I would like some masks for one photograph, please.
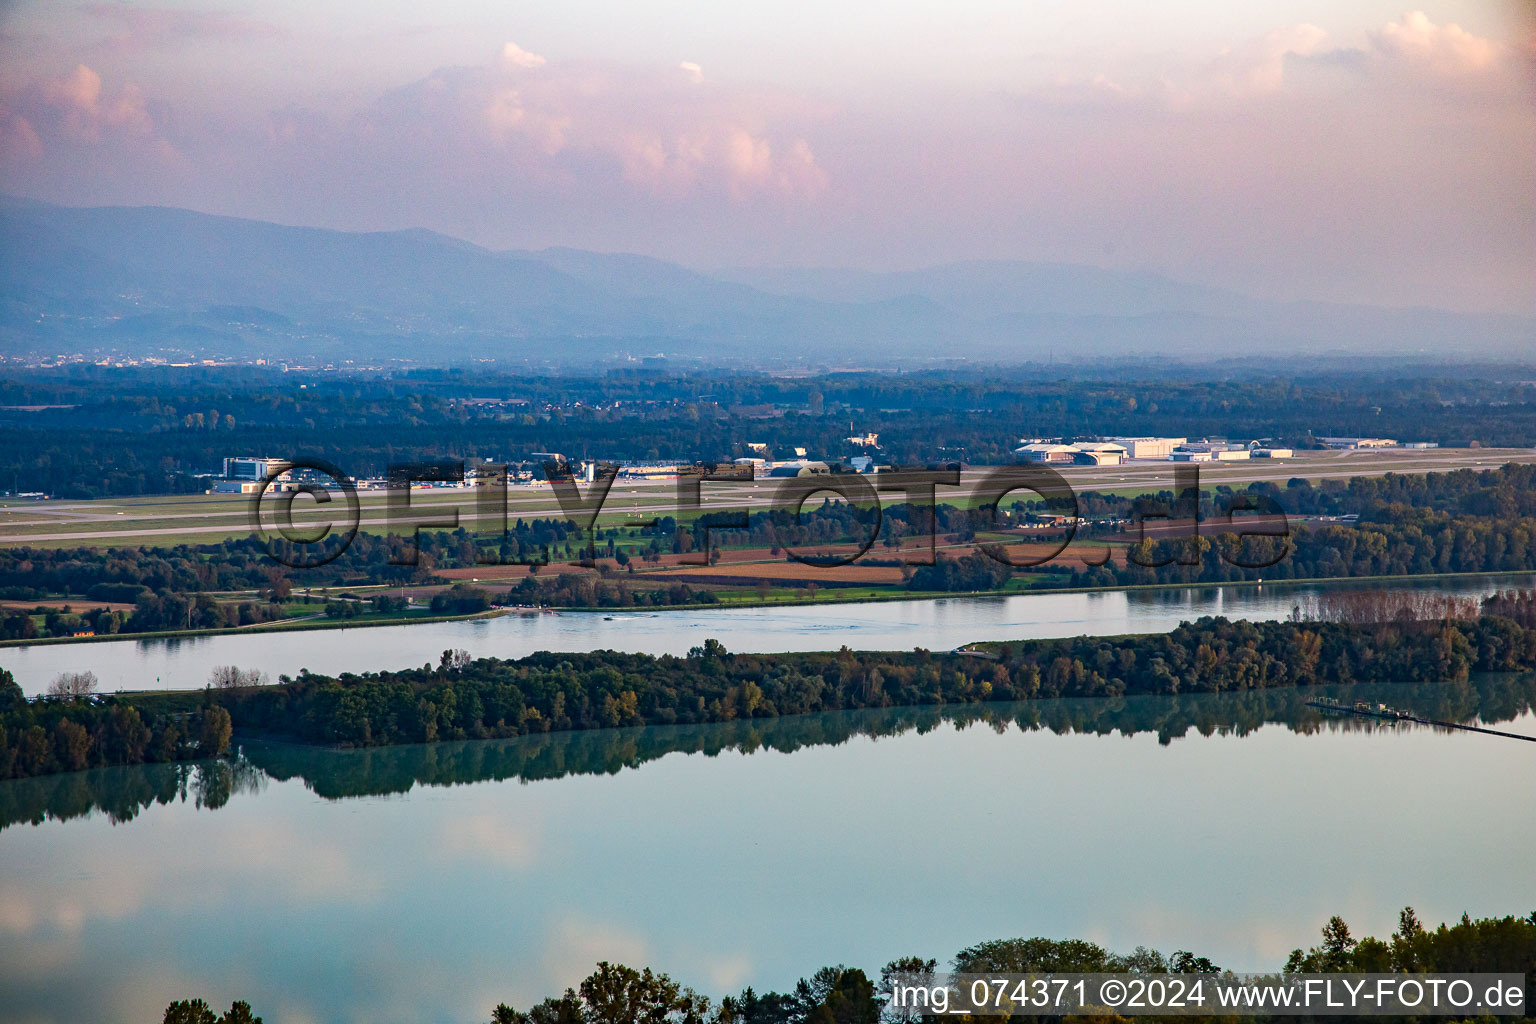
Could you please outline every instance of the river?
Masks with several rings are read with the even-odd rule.
[[[103,690],[192,689],[204,687],[213,666],[231,664],[265,670],[272,679],[304,669],[320,673],[393,669],[437,661],[443,650],[461,647],[475,656],[519,657],[538,651],[587,651],[598,649],[681,655],[712,636],[731,650],[758,653],[838,649],[952,649],[966,642],[1166,631],[1183,621],[1209,615],[1259,620],[1283,618],[1320,588],[1317,583],[1019,595],[730,609],[690,608],[651,612],[553,612],[411,625],[223,635],[193,638],[34,645],[0,649],[0,666],[11,670],[28,694],[41,693],[60,671],[94,671]],[[1474,597],[1514,586],[1531,586],[1530,574],[1516,576],[1391,584],[1384,589],[1419,590]]]
[[[345,752],[248,743],[234,762],[118,768],[0,784],[0,1020],[142,1024],[157,1019],[170,999],[199,995],[222,1007],[242,997],[270,1022],[481,1022],[502,999],[521,1007],[579,981],[600,958],[656,967],[716,998],[748,984],[782,990],[824,964],[845,963],[872,972],[901,954],[946,958],[975,941],[1014,936],[1084,937],[1125,952],[1137,945],[1190,949],[1232,969],[1277,968],[1335,912],[1359,934],[1387,935],[1407,903],[1429,922],[1536,910],[1536,744],[1409,724],[1324,716],[1303,701],[1321,689],[852,712],[710,726],[640,728]],[[1351,691],[1436,716],[1536,735],[1536,678],[1482,677],[1469,684],[1361,687]]]

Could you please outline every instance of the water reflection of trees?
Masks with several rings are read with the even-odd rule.
[[[151,805],[191,801],[196,807],[219,808],[236,794],[260,791],[267,779],[298,780],[324,799],[409,792],[416,786],[441,786],[514,779],[525,783],[582,774],[614,774],[673,753],[716,755],[726,751],[749,753],[765,749],[788,753],[807,747],[841,745],[857,738],[926,733],[948,722],[956,727],[1129,736],[1152,733],[1163,745],[1190,734],[1244,736],[1265,725],[1279,725],[1300,733],[1430,729],[1421,725],[1325,714],[1305,702],[1321,694],[1386,701],[1432,719],[1494,723],[1512,720],[1536,707],[1536,674],[1478,676],[1464,683],[1266,689],[1234,693],[1049,700],[963,706],[887,708],[702,725],[642,727],[542,734],[499,740],[452,742],[343,751],[273,743],[244,743],[237,757],[224,761],[109,768],[0,783],[0,827],[103,812],[113,823],[126,822]]]
[[[65,820],[102,812],[114,825],[131,821],[149,806],[191,802],[197,808],[216,809],[225,805],[236,793],[256,793],[266,786],[268,776],[247,759],[239,757],[230,759],[101,768],[80,772],[49,775],[0,783],[0,829],[24,823],[36,825],[50,819]]]

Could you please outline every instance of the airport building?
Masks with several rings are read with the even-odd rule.
[[[1187,442],[1174,449],[1170,456],[1171,461],[1189,462],[1194,461],[1215,461],[1220,462],[1247,461],[1252,454],[1247,446],[1218,441],[1202,441],[1200,442]],[[1191,458],[1195,455],[1208,456],[1208,458]]]
[[[1116,466],[1121,464],[1126,456],[1126,448],[1122,445],[1110,442],[1089,442],[1070,444],[1037,440],[1025,444],[1014,450],[1016,461],[1024,463],[1047,464],[1069,464],[1103,466]]]
[[[1128,458],[1133,459],[1169,459],[1175,449],[1186,443],[1188,439],[1184,437],[1109,437],[1104,441],[1116,443],[1124,447]]]
[[[804,460],[794,460],[776,464],[767,474],[771,477],[805,477],[830,475],[831,469],[827,462]]]
[[[1399,443],[1394,439],[1354,437],[1320,437],[1319,440],[1330,448],[1339,449],[1359,449],[1396,447]]]
[[[214,494],[256,494],[261,492],[261,485],[258,480],[238,479],[219,479],[211,481],[205,493]]]
[[[225,457],[223,461],[222,478],[229,481],[260,481],[269,475],[276,475],[288,467],[289,463],[284,460],[278,459],[251,457]]]
[[[1086,442],[1073,445],[1078,453],[1076,461],[1081,464],[1104,466],[1118,466],[1125,460],[1128,454],[1126,447],[1120,444],[1111,442]]]
[[[1075,446],[1066,444],[1036,441],[1024,445],[1014,450],[1016,461],[1027,463],[1048,464],[1052,463],[1069,464],[1074,462],[1078,451]]]

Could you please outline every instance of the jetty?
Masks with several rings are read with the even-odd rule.
[[[1485,734],[1536,743],[1536,736],[1510,732],[1456,722],[1425,718],[1406,710],[1398,709],[1384,703],[1359,700],[1349,703],[1331,698],[1308,698],[1305,704],[1325,711],[1393,721],[1401,721]]]

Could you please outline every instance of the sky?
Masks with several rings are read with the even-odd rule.
[[[974,258],[1058,261],[1148,271],[1268,297],[1536,313],[1536,5],[1526,0],[1376,2],[1059,0],[630,2],[595,0],[421,4],[390,0],[274,0],[262,3],[0,0],[0,192],[70,205],[149,204],[352,231],[426,227],[498,249],[561,246],[651,254],[701,268],[779,265],[905,269]]]

